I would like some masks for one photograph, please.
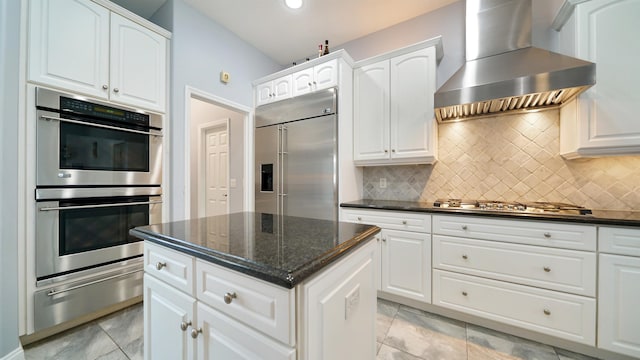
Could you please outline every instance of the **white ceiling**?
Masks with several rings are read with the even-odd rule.
[[[174,0],[184,1],[214,20],[282,65],[286,65],[298,60],[317,54],[318,45],[329,39],[330,49],[363,36],[394,25],[452,3],[458,0],[304,0],[302,8],[295,10],[288,9],[284,4],[284,0]],[[111,0],[114,2],[146,18],[150,17],[166,0]]]

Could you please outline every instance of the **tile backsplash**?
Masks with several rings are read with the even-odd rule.
[[[422,201],[431,202],[439,198],[452,198],[531,202],[538,201],[566,202],[595,209],[640,210],[640,156],[609,157],[588,159],[566,160],[559,155],[559,112],[557,109],[534,113],[508,115],[439,125],[439,160],[433,165],[421,165],[368,167],[364,169],[364,199]],[[379,187],[381,178],[386,178],[387,188]]]

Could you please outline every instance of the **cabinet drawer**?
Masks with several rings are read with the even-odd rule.
[[[194,290],[193,282],[194,258],[176,251],[145,241],[144,244],[144,264],[145,272],[191,295]]]
[[[433,303],[451,309],[550,335],[593,346],[595,345],[596,303],[595,299],[481,278],[438,270],[434,270],[434,280]]]
[[[479,239],[562,248],[592,251],[596,250],[596,226],[532,221],[510,220],[501,220],[468,216],[445,216],[435,215],[433,222],[433,233],[437,234]]]
[[[640,256],[640,230],[638,229],[608,227],[599,227],[599,242],[598,246],[600,251],[603,252],[622,255]]]
[[[196,260],[197,285],[196,295],[199,300],[216,309],[286,344],[295,346],[295,291],[283,288],[201,260]]]
[[[438,235],[433,235],[433,259],[435,268],[534,286],[594,297],[596,288],[596,253],[498,242],[449,237]]]
[[[342,216],[343,221],[367,224],[375,225],[384,229],[401,230],[427,233],[431,233],[431,215],[410,212],[390,211],[364,210],[350,210],[343,209]]]

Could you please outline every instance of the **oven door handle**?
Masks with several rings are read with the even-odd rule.
[[[123,273],[110,276],[92,281],[60,290],[52,290],[47,293],[48,296],[54,296],[54,295],[70,291],[87,286],[121,277],[129,275],[143,271],[144,270],[136,270]]]
[[[98,208],[115,207],[120,206],[124,206],[145,205],[158,204],[162,203],[161,199],[156,201],[140,202],[117,203],[107,204],[85,205],[72,206],[52,207],[44,207],[39,209],[39,211],[51,211],[66,210],[79,209]]]
[[[60,117],[54,117],[45,115],[41,115],[41,119],[47,120],[51,120],[70,123],[89,126],[108,129],[128,132],[146,135],[153,136],[162,137],[162,134],[142,131],[123,128],[112,126],[85,122],[76,120],[59,118]]]

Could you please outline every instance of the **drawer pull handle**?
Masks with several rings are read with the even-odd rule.
[[[180,329],[183,331],[186,331],[188,327],[192,325],[192,322],[191,321],[187,322],[183,321],[180,325]]]
[[[552,235],[548,232],[546,232],[543,234],[545,238],[550,238],[551,236]]]
[[[466,291],[462,291],[462,295],[465,296],[469,295],[468,294]]]
[[[404,219],[402,222],[403,225],[406,225],[407,223],[406,219],[405,221]]]
[[[233,300],[233,299],[237,298],[237,294],[235,292],[231,293],[226,292],[224,296],[224,301],[226,304],[230,304]]]
[[[467,225],[463,225],[461,226],[462,230],[467,230],[468,229]]]
[[[550,315],[551,313],[551,311],[547,309],[544,309],[543,311],[545,315]]]
[[[462,257],[465,261],[466,260],[468,259],[468,256],[465,254],[463,254]]]
[[[202,328],[198,328],[200,329],[195,330],[197,329],[192,329],[191,333],[191,337],[194,339],[198,339],[197,338],[200,333],[202,333]]]
[[[551,268],[547,266],[543,267],[543,270],[546,272],[550,272],[551,270]]]
[[[159,270],[163,270],[161,269],[167,266],[166,262],[158,262],[156,265],[156,269]]]

